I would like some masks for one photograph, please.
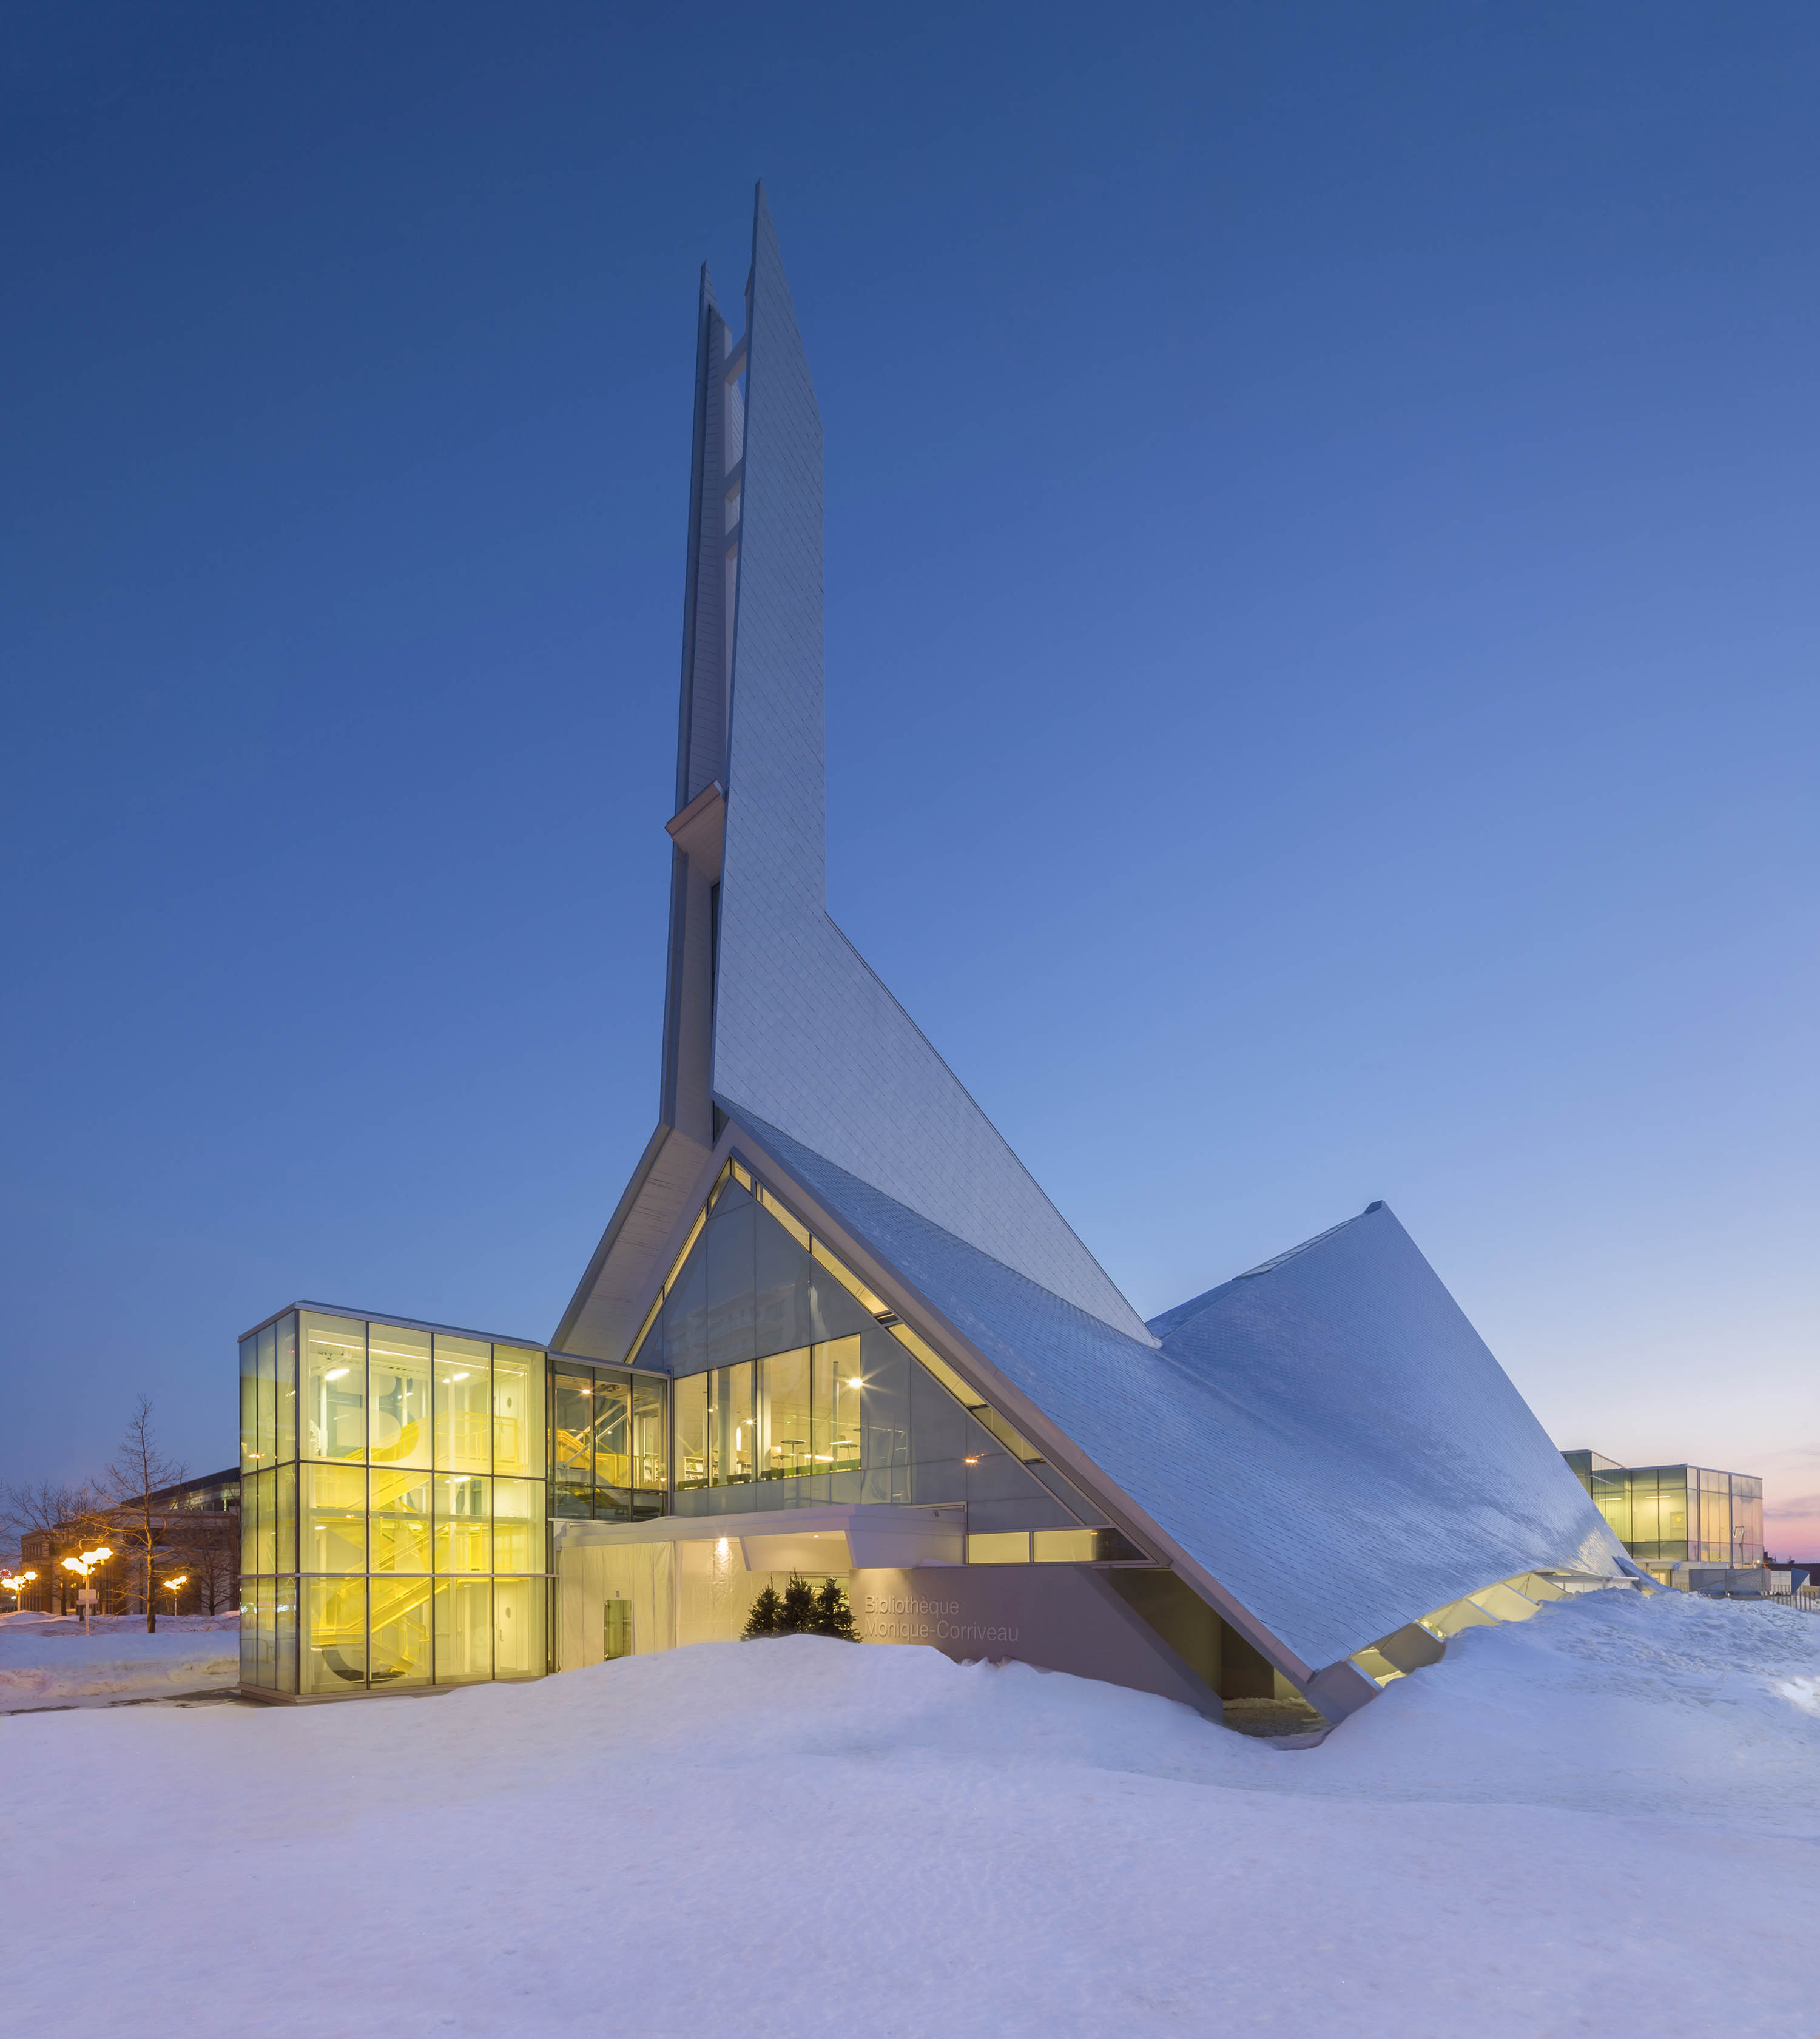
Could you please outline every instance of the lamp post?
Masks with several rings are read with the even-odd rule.
[[[83,1611],[85,1635],[90,1634],[90,1612],[98,1598],[96,1590],[88,1584],[90,1574],[96,1566],[110,1559],[113,1554],[109,1547],[103,1546],[63,1560],[63,1567],[79,1574],[84,1583],[78,1598]]]
[[[0,1578],[0,1589],[13,1591],[15,1597],[15,1614],[19,1611],[21,1595],[25,1586],[35,1580],[37,1575],[35,1570],[26,1570]]]
[[[166,1579],[161,1582],[165,1589],[171,1592],[173,1595],[171,1612],[174,1618],[177,1603],[175,1597],[178,1589],[187,1582],[187,1574],[181,1574]]]

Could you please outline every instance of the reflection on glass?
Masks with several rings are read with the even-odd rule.
[[[297,1317],[294,1312],[283,1317],[275,1327],[276,1349],[276,1400],[275,1455],[279,1463],[288,1463],[297,1457]]]
[[[861,1338],[856,1335],[829,1342],[814,1348],[812,1365],[812,1457],[816,1471],[853,1470],[861,1464],[863,1380]]]
[[[491,1581],[485,1579],[437,1582],[434,1592],[435,1677],[439,1684],[485,1680],[492,1676],[492,1653]]]
[[[501,1578],[494,1581],[494,1676],[500,1679],[541,1676],[546,1667],[544,1634],[545,1581],[541,1578]]]
[[[490,1348],[488,1343],[438,1335],[435,1338],[435,1463],[439,1468],[484,1473],[491,1471]]]
[[[257,1434],[257,1335],[240,1340],[241,1468],[243,1472],[256,1470],[259,1464]]]
[[[358,1461],[364,1460],[366,1448],[366,1327],[363,1322],[305,1312],[301,1323],[302,1447],[304,1456],[316,1460]]]
[[[431,1482],[428,1475],[417,1470],[374,1469],[370,1475],[371,1571],[427,1573],[431,1568]]]
[[[431,1463],[431,1338],[428,1333],[374,1321],[368,1326],[368,1369],[370,1435],[368,1456],[372,1464],[427,1468]]]
[[[276,1581],[271,1578],[263,1578],[256,1581],[255,1597],[256,1622],[256,1682],[261,1687],[270,1690],[275,1687],[276,1649],[275,1635]]]
[[[303,1488],[300,1534],[302,1569],[310,1573],[362,1572],[366,1569],[367,1494],[365,1471],[359,1468],[307,1464],[300,1470]]]
[[[438,1475],[435,1483],[435,1563],[438,1573],[484,1573],[491,1570],[491,1536],[487,1479],[480,1476]]]
[[[367,1669],[367,1580],[360,1578],[342,1579],[308,1578],[303,1581],[302,1606],[304,1621],[301,1653],[303,1689],[307,1692],[344,1692],[365,1685]]]
[[[275,1327],[268,1324],[258,1334],[257,1382],[257,1403],[256,1437],[259,1464],[263,1468],[270,1466],[276,1461]]]
[[[541,1477],[544,1466],[541,1384],[544,1369],[541,1352],[502,1345],[493,1347],[494,1471],[499,1473]]]
[[[522,1573],[541,1572],[545,1567],[545,1529],[542,1482],[496,1478],[493,1483],[493,1567],[498,1570]]]

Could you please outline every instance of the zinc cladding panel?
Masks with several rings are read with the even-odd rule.
[[[1619,1575],[1622,1549],[1504,1373],[1394,1217],[1381,1205],[1257,1273],[1210,1291],[1158,1349],[1126,1338],[807,1149],[775,1127],[753,1125],[754,1137],[1021,1390],[1116,1487],[1313,1669],[1324,1668],[1446,1602],[1526,1570],[1560,1566]]]
[[[776,1125],[863,1181],[1142,1343],[1150,1342],[1140,1319],[920,1031],[827,916],[825,902],[822,427],[769,217],[760,194],[754,226],[740,549],[716,1013],[714,1091],[724,1110]]]

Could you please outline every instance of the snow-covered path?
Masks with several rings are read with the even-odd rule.
[[[1820,1617],[1774,1609],[1614,1593],[1553,1607],[1522,1628],[1476,1631],[1310,1752],[1286,1752],[1221,1730],[1161,1700],[1021,1667],[957,1667],[932,1653],[798,1638],[629,1660],[526,1686],[309,1710],[147,1707],[0,1720],[0,1910],[15,1946],[87,1945],[85,1958],[0,1974],[0,2030],[56,2039],[158,2021],[193,2035],[523,2034],[1108,2034],[1601,2035],[1820,2035],[1820,1957],[1810,1925],[1820,1883]]]
[[[94,1623],[86,1635],[79,1619],[10,1614],[0,1616],[0,1714],[51,1707],[109,1705],[158,1696],[232,1687],[239,1676],[238,1618],[161,1617],[155,1634],[146,1634],[142,1618],[108,1618]]]

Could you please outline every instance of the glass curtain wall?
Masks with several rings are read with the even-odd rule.
[[[549,1475],[553,1513],[560,1517],[626,1521],[667,1513],[669,1455],[667,1447],[669,1384],[660,1377],[637,1377],[621,1369],[602,1367],[553,1354],[549,1359],[551,1404]]]
[[[297,1689],[298,1642],[296,1581],[298,1519],[297,1315],[291,1312],[240,1341],[242,1620],[241,1633],[241,1680],[245,1686],[293,1693]]]
[[[728,1162],[638,1338],[634,1357],[672,1372],[675,1511],[694,1516],[834,1502],[963,1502],[981,1531],[1030,1532],[1070,1529],[1096,1518],[1070,1485],[773,1194],[736,1160]],[[564,1430],[572,1464],[583,1466],[579,1414]],[[578,1413],[586,1384],[577,1374],[572,1390]]]
[[[243,1684],[304,1696],[541,1675],[546,1666],[545,1354],[534,1349],[378,1320],[306,1311],[291,1313],[241,1342],[243,1569],[247,1575],[242,1643]],[[266,1468],[264,1457],[288,1449],[289,1462]]]
[[[1661,1563],[1692,1562],[1749,1567],[1762,1562],[1761,1479],[1687,1465],[1624,1468],[1589,1452],[1571,1452],[1564,1455],[1627,1551],[1640,1561]]]

